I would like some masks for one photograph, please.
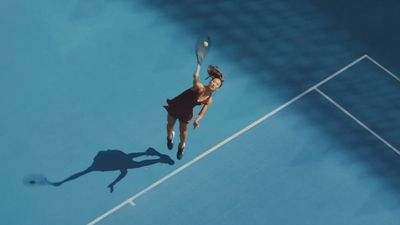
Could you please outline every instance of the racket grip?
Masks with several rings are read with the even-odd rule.
[[[198,76],[200,72],[200,64],[197,64],[196,73]]]

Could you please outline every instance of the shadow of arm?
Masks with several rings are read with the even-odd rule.
[[[121,172],[119,176],[109,185],[108,184],[108,188],[110,188],[110,192],[113,192],[114,189],[114,185],[118,183],[119,181],[125,177],[127,173],[127,169],[121,169],[120,172]]]

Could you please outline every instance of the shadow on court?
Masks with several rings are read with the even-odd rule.
[[[400,199],[399,195],[400,185],[400,156],[345,114],[333,105],[314,92],[310,96],[302,99],[302,104],[297,107],[302,116],[309,117],[311,123],[325,134],[329,134],[330,139],[334,142],[338,143],[343,147],[337,148],[330,148],[314,150],[319,153],[310,157],[309,153],[305,152],[297,154],[291,164],[294,168],[315,163],[322,163],[325,157],[329,157],[338,158],[338,153],[341,157],[338,163],[344,166],[356,166],[357,170],[349,171],[349,173],[355,173],[358,180],[367,180],[372,186],[365,187],[371,194],[364,201],[356,213],[360,215],[371,214],[400,209]],[[381,129],[387,128],[386,133],[396,135],[396,132],[388,125],[381,123],[379,125]],[[364,121],[371,118],[375,118],[372,112],[367,112],[368,115],[363,115]],[[388,116],[392,116],[397,112],[392,110],[387,112]],[[302,127],[293,127],[301,132]],[[343,182],[349,182],[344,180]]]
[[[192,34],[195,40],[197,36],[207,33],[212,39],[213,47],[212,51],[217,51],[236,65],[248,72],[245,76],[255,76],[259,84],[265,86],[267,90],[279,93],[283,98],[288,98],[311,86],[337,70],[338,66],[345,65],[365,53],[365,49],[350,34],[343,32],[324,16],[311,4],[305,1],[273,1],[261,0],[253,1],[237,0],[233,1],[189,0],[166,1],[162,0],[150,0],[143,2],[143,4],[159,10],[169,18],[182,26],[187,32]],[[153,23],[157,25],[163,25],[163,18]],[[131,0],[120,0],[129,6]],[[227,78],[235,71],[229,71]]]
[[[274,93],[288,100],[302,92],[366,53],[375,58],[390,69],[400,69],[397,62],[400,32],[398,28],[400,24],[399,4],[396,0],[374,1],[322,1],[288,0],[280,1],[258,0],[253,1],[241,0],[222,1],[202,0],[178,0],[174,1],[156,0],[142,1],[144,5],[162,12],[166,16],[153,23],[162,25],[165,18],[172,20],[194,36],[193,40],[201,34],[208,33],[212,38],[214,49],[233,62],[237,66],[244,70],[269,92]],[[366,214],[378,211],[396,209],[400,208],[400,157],[360,126],[347,124],[354,122],[341,112],[325,100],[305,97],[300,101],[305,101],[298,113],[309,119],[310,125],[314,125],[337,142],[343,145],[343,149],[334,149],[347,155],[349,160],[341,163],[361,164],[365,171],[359,174],[360,179],[377,179],[381,186],[375,187],[375,193],[365,203],[358,213]],[[372,113],[365,116],[367,122],[376,124],[376,129],[396,143],[400,140],[397,126],[392,125],[399,123],[399,108],[386,106],[398,100],[399,93],[383,89],[374,99],[370,98],[368,90],[374,90],[377,80],[362,80],[363,91],[358,91],[354,85],[345,83],[337,86],[337,90],[344,88],[343,93],[352,89],[354,94],[362,98],[349,98],[349,105],[363,105],[365,99],[377,101],[377,105],[366,105],[363,110],[367,112],[372,107],[381,107],[386,113],[382,116],[377,116]],[[319,159],[311,160],[298,156],[294,165],[314,162]],[[382,198],[375,198],[383,194],[392,201],[382,201]],[[129,6],[134,6],[130,0],[119,0]],[[345,124],[338,122],[344,120],[349,122]],[[327,155],[336,153],[327,151]],[[369,71],[358,71],[363,74]],[[233,77],[241,74],[231,74]],[[334,118],[330,117],[336,111]],[[226,74],[228,81],[230,74]]]
[[[310,2],[314,5],[316,9],[322,12],[326,16],[333,20],[337,26],[349,33],[358,41],[364,43],[366,47],[366,52],[371,56],[381,62],[390,69],[396,71],[400,70],[398,60],[400,45],[399,41],[400,37],[400,30],[397,28],[400,27],[400,5],[398,1],[394,0],[389,0],[377,1],[369,0],[363,1],[359,0],[353,1],[340,0],[336,1],[322,0],[311,0]]]
[[[113,192],[114,186],[126,176],[128,172],[128,169],[134,169],[143,167],[148,166],[159,163],[173,165],[174,161],[167,155],[159,153],[158,151],[151,147],[146,150],[147,151],[135,153],[126,153],[120,150],[113,150],[99,151],[93,160],[93,163],[86,169],[82,171],[76,173],[59,182],[53,182],[52,185],[55,186],[60,186],[66,182],[68,182],[78,178],[89,173],[99,171],[103,172],[108,171],[115,171],[119,170],[120,172],[119,176],[111,183],[107,186],[110,190],[110,192]],[[134,158],[141,157],[143,156],[156,156],[156,159],[146,159],[139,161],[134,160]]]
[[[397,28],[400,24],[400,16],[397,12],[400,6],[395,0],[377,1],[296,1],[292,0],[278,1],[258,0],[254,1],[236,0],[229,1],[189,0],[166,1],[162,0],[143,0],[143,4],[160,11],[169,19],[174,21],[195,37],[201,34],[208,33],[212,38],[216,50],[239,67],[248,71],[248,75],[255,77],[260,85],[263,85],[268,92],[273,92],[288,100],[312,86],[364,54],[369,54],[385,65],[391,65],[390,69],[398,69],[395,55],[399,45],[400,32]],[[352,163],[363,164],[364,172],[360,174],[360,179],[372,179],[382,180],[380,187],[376,187],[376,195],[371,196],[359,213],[366,214],[376,211],[396,209],[400,208],[400,199],[398,195],[400,188],[400,157],[364,129],[360,127],[341,123],[346,116],[324,100],[306,97],[301,100],[305,102],[299,112],[303,117],[308,117],[311,125],[317,126],[336,141],[344,146],[340,151],[348,155],[349,160],[342,163]],[[388,107],[384,118],[370,114],[365,118],[369,121],[381,120],[376,127],[396,141],[400,140],[395,124],[399,124],[398,109]],[[351,104],[362,105],[365,99],[369,99],[368,90],[374,90],[377,80],[363,80],[365,92],[352,89],[355,86],[343,84],[346,90],[352,90],[361,98],[354,98]],[[363,111],[368,111],[370,107],[385,107],[394,99],[398,99],[399,93],[382,90],[376,98],[378,105],[365,107]],[[293,164],[312,163],[313,160],[302,159],[300,155]],[[376,197],[384,192],[392,201],[385,201]],[[120,0],[129,6],[130,0]],[[332,111],[336,112],[334,118],[330,117]],[[350,118],[347,123],[355,123]],[[362,73],[368,73],[368,71],[358,71]],[[162,24],[163,20],[155,22]]]

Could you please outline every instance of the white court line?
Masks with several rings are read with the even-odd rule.
[[[349,112],[342,107],[342,106],[337,103],[323,92],[320,89],[316,88],[315,90],[319,93],[330,102],[334,105],[351,118],[377,138],[386,145],[399,155],[400,155],[400,150],[397,149],[384,139],[376,133],[363,123],[354,116]]]
[[[133,206],[137,206],[136,205],[133,201],[130,201],[129,204]]]
[[[254,122],[239,131],[206,151],[201,154],[195,158],[183,165],[164,177],[149,186],[143,190],[116,206],[110,210],[89,223],[87,225],[93,225],[97,223],[126,205],[129,204],[142,195],[154,188],[158,186],[162,183],[185,169],[206,156],[237,137],[275,114],[288,106],[299,99],[335,77],[367,57],[366,55],[363,55],[338,71],[323,80],[287,102],[270,112]]]
[[[370,57],[371,56],[366,55],[366,58],[370,60],[373,63],[379,67],[390,75],[395,79],[400,82],[400,78],[390,71],[376,61]]]

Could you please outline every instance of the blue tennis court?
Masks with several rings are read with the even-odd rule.
[[[157,0],[141,1],[71,1],[67,2],[43,0],[33,2],[4,0],[0,4],[0,104],[0,137],[2,186],[1,217],[4,224],[276,224],[397,224],[400,219],[400,181],[400,89],[399,66],[396,59],[399,48],[398,15],[400,4],[393,1],[374,2],[284,1],[214,1],[181,0],[170,2]],[[190,128],[184,158],[176,160],[176,147],[170,152],[166,145],[166,112],[163,108],[166,99],[175,96],[192,85],[192,74],[196,67],[193,46],[197,37],[206,33],[211,37],[213,45],[204,63],[218,65],[226,76],[224,86],[213,95],[214,101],[197,130]],[[147,163],[128,170],[111,193],[108,185],[120,175],[120,171],[89,170],[95,159],[105,152],[113,153],[104,159],[107,165],[122,163],[128,156]],[[52,182],[74,177],[58,187],[47,185],[32,187],[23,184],[24,177],[33,174],[44,174]],[[199,79],[205,83],[206,72],[203,67]]]

